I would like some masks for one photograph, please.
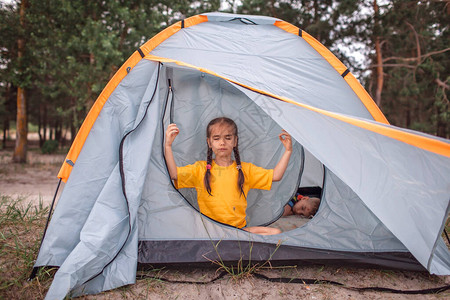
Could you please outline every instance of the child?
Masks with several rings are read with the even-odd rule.
[[[281,233],[278,229],[259,226],[247,227],[245,218],[247,205],[246,196],[250,189],[259,189],[270,190],[272,182],[281,180],[287,167],[292,151],[292,144],[290,135],[285,130],[278,136],[286,149],[276,167],[272,170],[268,170],[249,163],[241,162],[238,147],[238,131],[235,122],[228,118],[222,117],[211,120],[207,127],[207,161],[198,161],[194,164],[183,167],[177,167],[172,153],[172,144],[179,131],[176,124],[170,124],[166,130],[165,157],[170,176],[177,188],[190,188],[195,187],[197,192],[197,198],[200,210],[203,214],[219,222],[233,226],[255,234],[269,235]],[[232,151],[234,155],[235,161],[232,160]]]
[[[283,216],[293,215],[300,215],[308,218],[312,218],[318,210],[320,203],[320,199],[315,197],[311,197],[299,195],[298,196],[296,201],[291,200],[286,206],[285,204]]]

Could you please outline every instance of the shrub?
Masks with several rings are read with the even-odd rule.
[[[59,143],[55,140],[48,140],[46,141],[45,141],[41,149],[42,153],[45,154],[53,154],[57,151]]]

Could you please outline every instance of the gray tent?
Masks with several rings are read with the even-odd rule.
[[[249,259],[250,247],[252,261],[264,261],[272,256],[272,262],[305,262],[363,264],[427,271],[436,274],[450,274],[450,254],[440,235],[449,211],[450,189],[450,145],[448,140],[390,126],[370,97],[343,64],[311,36],[291,24],[269,17],[209,13],[189,18],[173,25],[154,37],[133,54],[108,84],[92,108],[76,138],[58,176],[66,183],[43,241],[35,266],[60,266],[46,298],[64,298],[69,292],[73,295],[99,292],[135,282],[137,264],[181,264],[204,263],[220,258],[227,262]],[[268,168],[273,168],[283,150],[277,136],[282,127],[295,138],[294,153],[284,178],[268,192],[251,191],[248,196],[248,225],[269,225],[280,217],[284,206],[300,187],[321,187],[321,207],[315,217],[303,226],[274,236],[255,235],[214,221],[198,212],[194,191],[175,189],[168,175],[162,152],[164,131],[169,122],[176,122],[182,131],[174,144],[175,159],[180,166],[206,158],[205,127],[212,118],[224,115],[230,117],[238,124],[242,160]]]

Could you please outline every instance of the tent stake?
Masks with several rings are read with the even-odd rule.
[[[53,209],[57,194],[61,184],[62,179],[60,178],[52,201],[46,223],[43,234],[41,240],[38,253],[40,252],[40,249],[44,240],[49,223]],[[29,277],[28,281],[30,281],[34,279],[40,267],[33,267],[33,269]]]

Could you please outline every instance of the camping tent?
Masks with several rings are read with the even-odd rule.
[[[450,144],[447,140],[391,126],[367,93],[343,64],[310,35],[289,23],[270,17],[209,13],[188,18],[169,27],[144,44],[129,58],[104,89],[85,120],[58,175],[65,184],[40,250],[35,266],[59,266],[47,298],[62,298],[67,294],[95,293],[135,282],[137,264],[203,263],[219,259],[228,262],[250,259],[254,261],[291,262],[337,262],[428,271],[437,274],[450,274],[450,254],[440,235],[449,212],[450,184]],[[268,225],[280,218],[284,206],[299,187],[320,187],[322,191],[319,211],[313,219],[301,227],[272,236],[260,236],[216,222],[199,213],[193,191],[176,190],[168,175],[163,155],[164,130],[170,122],[176,122],[181,130],[173,146],[176,162],[182,165],[206,159],[205,128],[210,119],[223,115],[233,118],[239,127],[241,159],[268,168],[274,167],[283,150],[277,136],[283,127],[295,138],[293,154],[284,178],[268,192],[252,191],[248,194],[248,225]]]

